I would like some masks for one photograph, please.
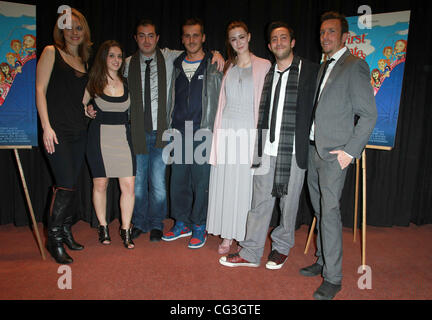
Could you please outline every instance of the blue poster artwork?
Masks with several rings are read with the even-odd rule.
[[[399,12],[376,14],[372,15],[370,27],[359,22],[359,17],[348,17],[350,35],[346,44],[352,54],[364,59],[369,65],[371,73],[370,80],[374,91],[378,114],[377,123],[368,143],[369,147],[379,146],[377,147],[393,148],[396,134],[402,87],[408,42],[408,35],[410,16],[410,11],[403,11]]]
[[[0,146],[37,146],[37,115],[35,99],[36,53],[36,7],[32,5],[27,5],[8,2],[0,1],[0,117]]]

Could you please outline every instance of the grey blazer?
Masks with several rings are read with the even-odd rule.
[[[328,153],[334,150],[342,150],[356,158],[360,158],[363,150],[368,141],[376,123],[377,113],[374,95],[370,82],[370,73],[368,64],[363,60],[354,56],[347,50],[336,63],[329,76],[322,91],[316,110],[315,117],[315,141],[317,152],[323,160],[332,161],[338,156]],[[319,72],[317,80],[320,79],[324,67],[323,63]],[[355,114],[359,117],[357,124],[354,124]]]

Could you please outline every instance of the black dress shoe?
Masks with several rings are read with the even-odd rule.
[[[320,287],[314,292],[313,297],[317,300],[332,300],[337,293],[341,290],[341,285],[336,285],[331,283],[324,280]]]
[[[151,230],[150,235],[150,242],[158,242],[160,241],[163,234],[161,230],[156,229],[152,229],[154,230]]]
[[[304,268],[300,269],[300,274],[307,277],[311,277],[315,276],[320,275],[322,274],[323,266],[317,263],[314,264]]]
[[[130,234],[131,232],[131,238],[132,240],[138,238],[141,234],[142,233],[144,232],[138,228],[134,227],[132,227]]]

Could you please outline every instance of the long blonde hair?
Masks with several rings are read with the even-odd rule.
[[[91,46],[92,46],[90,30],[86,19],[82,13],[75,9],[71,8],[72,15],[76,17],[82,26],[84,31],[84,39],[79,46],[78,50],[78,54],[81,59],[83,63],[87,63],[91,54]],[[63,32],[58,26],[58,20],[62,17],[59,15],[54,28],[53,35],[55,46],[62,50],[67,51],[66,45]]]

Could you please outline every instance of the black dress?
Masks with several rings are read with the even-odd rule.
[[[55,152],[47,155],[57,187],[61,187],[70,189],[74,189],[84,161],[87,136],[87,126],[88,122],[85,116],[82,100],[88,80],[88,74],[76,70],[66,63],[58,50],[55,46],[55,61],[53,67],[46,94],[48,114],[51,126],[56,134],[59,144],[54,144]]]

